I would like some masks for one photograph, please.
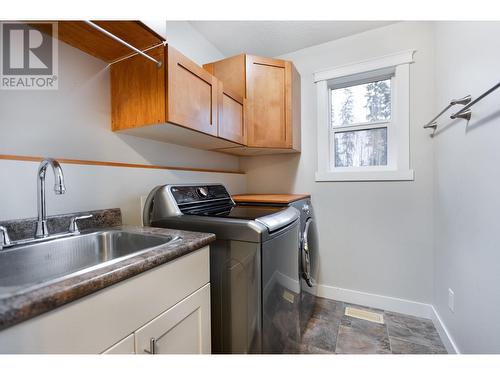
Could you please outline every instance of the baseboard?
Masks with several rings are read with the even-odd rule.
[[[432,319],[437,330],[441,338],[443,343],[450,354],[459,354],[461,353],[458,347],[454,341],[446,326],[442,320],[436,309],[432,306],[433,315]]]
[[[459,353],[458,349],[445,326],[434,307],[430,304],[423,303],[399,298],[380,295],[353,290],[330,286],[318,284],[317,295],[320,297],[371,307],[432,320],[448,352],[452,354]]]
[[[423,318],[432,319],[433,315],[432,310],[432,305],[413,301],[392,297],[374,294],[353,290],[323,285],[318,285],[318,296],[350,303],[362,305],[414,316]]]

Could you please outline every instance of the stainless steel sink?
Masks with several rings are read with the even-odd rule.
[[[43,283],[52,282],[72,275],[89,271],[152,249],[152,248],[172,242],[180,237],[143,234],[120,230],[107,230],[58,239],[12,248],[0,252],[0,295],[13,292]]]

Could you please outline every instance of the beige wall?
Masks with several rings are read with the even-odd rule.
[[[433,24],[423,22],[403,22],[290,53],[282,58],[293,60],[302,77],[302,154],[292,156],[286,155],[243,158],[241,163],[248,176],[248,191],[256,193],[311,193],[318,223],[320,246],[320,271],[319,282],[327,286],[344,288],[429,303],[433,295],[432,204],[433,169],[432,141],[421,127],[434,113],[434,94],[433,90],[434,54]],[[316,93],[312,78],[315,71],[407,50],[416,49],[415,62],[411,67],[411,99],[410,108],[411,166],[415,172],[415,182],[314,182],[317,161],[316,146]]]

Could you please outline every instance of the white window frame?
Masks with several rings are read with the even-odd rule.
[[[313,78],[317,88],[317,115],[318,169],[316,173],[316,181],[395,181],[414,180],[414,171],[410,169],[409,138],[409,98],[410,83],[409,64],[413,63],[414,49],[394,54],[353,64],[338,67],[315,73]],[[358,82],[373,78],[375,80],[386,75],[392,75],[391,82],[391,123],[383,122],[381,127],[387,126],[387,145],[388,149],[387,162],[386,166],[338,167],[334,166],[333,146],[335,133],[341,131],[369,129],[380,127],[376,124],[372,123],[333,127],[330,116],[331,112],[331,88],[344,83],[350,83],[354,85]]]

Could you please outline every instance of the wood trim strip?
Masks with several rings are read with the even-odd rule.
[[[59,163],[64,164],[90,165],[99,166],[118,167],[133,168],[156,169],[166,170],[185,171],[203,172],[212,173],[245,174],[245,172],[219,169],[213,169],[189,167],[165,166],[156,165],[138,164],[131,163],[113,162],[86,160],[73,159],[55,158]],[[14,155],[0,154],[0,160],[28,161],[35,162],[43,161],[44,157],[34,156]]]

